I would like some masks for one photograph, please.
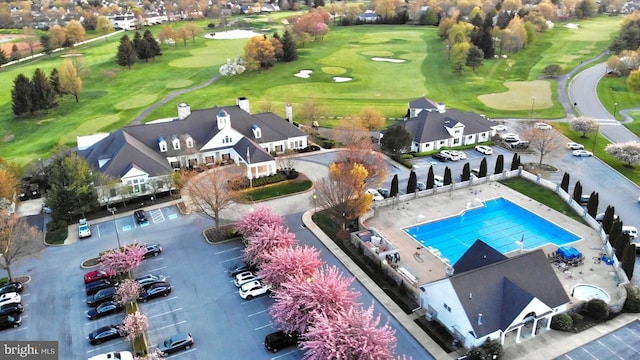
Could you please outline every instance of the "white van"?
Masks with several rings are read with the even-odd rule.
[[[622,232],[628,234],[632,240],[638,237],[638,231],[636,227],[632,226],[623,226],[622,228]]]

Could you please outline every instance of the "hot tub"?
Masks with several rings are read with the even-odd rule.
[[[607,303],[610,301],[610,297],[608,293],[604,290],[596,286],[588,284],[580,284],[573,287],[571,293],[572,297],[584,301],[588,301],[594,299],[600,299]]]

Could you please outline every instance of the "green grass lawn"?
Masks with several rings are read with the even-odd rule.
[[[640,107],[640,93],[636,93],[627,88],[626,82],[626,78],[611,78],[605,77],[598,83],[597,90],[598,95],[604,107],[612,114],[616,109],[616,119],[621,120],[623,119],[619,111],[622,109],[636,108]],[[623,124],[638,136],[640,136],[640,112],[631,112],[630,115],[634,118],[633,122]],[[613,105],[617,102],[617,106]]]
[[[242,194],[244,201],[257,201],[269,199],[276,197],[293,194],[305,191],[311,188],[313,184],[310,180],[304,180],[302,181],[288,181],[285,183],[266,186],[246,191]]]

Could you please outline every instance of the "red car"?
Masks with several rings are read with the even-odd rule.
[[[93,281],[97,280],[102,279],[114,278],[116,274],[113,272],[109,272],[102,270],[95,270],[89,272],[85,274],[84,279],[84,283],[86,284]]]

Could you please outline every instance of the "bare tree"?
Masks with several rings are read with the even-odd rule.
[[[16,261],[21,258],[32,255],[37,255],[44,247],[42,239],[42,233],[35,228],[29,225],[24,218],[19,217],[14,214],[9,214],[8,210],[0,210],[0,268],[6,271],[10,282],[12,279],[11,265]]]
[[[220,229],[221,221],[220,213],[225,209],[232,205],[236,197],[236,193],[228,186],[232,176],[227,169],[219,167],[218,168],[202,173],[197,176],[193,176],[185,185],[183,189],[190,198],[194,207],[196,212],[215,220],[216,224],[216,229]]]
[[[300,117],[304,120],[304,124],[308,126],[312,126],[316,122],[320,120],[320,118],[324,116],[325,111],[317,99],[310,99],[305,102],[302,106]]]
[[[531,122],[523,131],[523,138],[530,142],[529,148],[535,151],[539,154],[539,165],[542,165],[543,159],[545,155],[558,149],[561,145],[561,135],[556,131],[551,129],[545,130],[535,128]]]
[[[276,157],[276,162],[278,169],[283,169],[286,171],[290,169],[295,169],[296,166],[298,162],[297,158],[290,155],[296,154],[296,152],[292,150],[289,149],[283,154]]]
[[[270,97],[266,97],[260,104],[259,106],[259,110],[261,113],[272,112],[274,111],[274,106],[273,99]]]

